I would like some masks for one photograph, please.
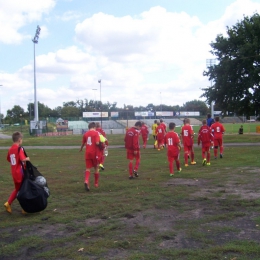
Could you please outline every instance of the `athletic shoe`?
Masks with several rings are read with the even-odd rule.
[[[4,205],[7,212],[11,214],[12,212],[11,206],[7,201]]]
[[[97,189],[99,186],[96,182],[94,185]]]
[[[208,165],[206,166],[210,166],[210,162],[206,164]]]
[[[188,167],[190,165],[186,164],[185,163],[185,167]]]
[[[129,176],[129,178],[130,180],[134,178],[133,176]]]
[[[137,177],[139,176],[136,170],[133,171],[133,172],[136,178]]]
[[[175,174],[170,174],[170,177],[173,177],[174,175]]]
[[[21,211],[22,214],[27,214],[27,212],[22,209],[22,213]]]
[[[90,191],[88,184],[88,183],[83,184],[85,185],[85,189],[86,191]]]
[[[101,164],[99,164],[99,168],[104,171],[105,169],[103,165]]]
[[[158,152],[159,151],[162,149],[158,148]]]
[[[196,162],[194,161],[190,163],[192,164],[190,165],[196,165]]]
[[[217,157],[214,157],[214,159],[217,159]]]
[[[223,158],[223,156],[224,155],[220,154],[220,158]]]
[[[206,164],[206,159],[203,159],[202,165],[205,166]]]
[[[178,171],[179,174],[182,170],[182,169],[181,167]]]

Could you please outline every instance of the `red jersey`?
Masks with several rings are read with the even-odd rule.
[[[13,144],[8,151],[7,157],[7,161],[10,162],[11,166],[11,171],[13,179],[15,183],[18,183],[22,182],[23,176],[22,171],[22,167],[21,162],[26,159],[23,148],[21,147],[18,153],[19,145],[15,144]]]
[[[202,143],[202,146],[207,146],[209,147],[211,142],[213,142],[213,135],[212,135],[210,127],[206,126],[208,125],[202,125],[200,129],[198,135],[198,144]]]
[[[97,131],[101,134],[106,138],[106,134],[105,131],[101,128],[96,128],[96,132]],[[108,146],[108,140],[106,140],[105,143],[106,146]]]
[[[165,135],[165,125],[161,123],[156,129],[156,133],[157,139],[158,140],[164,139]]]
[[[130,127],[132,128],[128,129],[125,135],[124,141],[125,143],[125,148],[129,150],[138,151],[140,150],[139,139],[139,131],[134,127]]]
[[[148,136],[149,132],[148,127],[147,125],[142,125],[141,130],[141,135],[144,136]]]
[[[86,146],[85,158],[88,159],[95,159],[96,157],[97,149],[99,149],[96,143],[99,143],[100,137],[98,132],[94,130],[89,130],[83,135],[82,144],[83,142]]]
[[[193,138],[194,132],[192,126],[188,124],[187,124],[182,127],[181,132],[183,143],[184,146],[192,146],[193,144]]]
[[[180,150],[179,151],[179,146],[180,140],[178,134],[175,132],[174,132],[171,131],[166,134],[164,139],[167,146],[167,153],[168,157],[173,157],[178,155]]]
[[[105,137],[106,137],[106,135],[105,131],[101,128],[96,128],[96,132],[97,131]]]
[[[225,131],[225,130],[222,124],[218,122],[216,122],[212,124],[211,127],[212,132],[214,136],[214,139],[222,139],[222,136]]]

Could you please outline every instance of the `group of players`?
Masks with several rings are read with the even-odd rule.
[[[154,146],[155,149],[162,150],[165,146],[167,149],[167,153],[170,176],[174,176],[174,160],[175,162],[178,173],[182,171],[179,158],[180,158],[180,152],[183,145],[185,167],[189,166],[189,159],[191,165],[195,165],[194,146],[194,131],[190,123],[190,118],[185,118],[179,135],[175,130],[175,123],[170,122],[168,132],[166,125],[161,118],[159,122],[155,121],[152,127],[154,140],[155,141]],[[94,186],[99,187],[99,169],[104,170],[103,161],[104,163],[104,150],[108,144],[107,141],[105,132],[100,127],[99,123],[93,122],[89,124],[89,130],[83,136],[80,152],[86,145],[85,160],[86,165],[85,178],[85,187],[86,191],[90,190],[89,180],[91,168],[94,168],[94,173],[95,179]],[[220,158],[223,158],[223,138],[222,136],[225,131],[224,127],[219,121],[219,117],[215,117],[215,122],[208,114],[208,119],[202,121],[203,124],[198,133],[198,145],[202,144],[202,165],[210,166],[210,147],[214,145],[214,157],[217,158],[218,148],[220,149]],[[127,129],[124,139],[128,162],[129,180],[139,176],[138,171],[140,164],[140,136],[142,137],[143,147],[145,150],[149,136],[149,128],[143,121],[137,121],[133,127]]]
[[[182,171],[179,160],[181,147],[183,146],[184,154],[185,167],[189,166],[188,162],[190,158],[190,165],[195,165],[196,163],[194,159],[194,131],[190,123],[190,119],[185,117],[180,134],[175,132],[175,123],[169,123],[169,128],[168,133],[166,125],[161,118],[158,124],[156,119],[152,127],[153,135],[155,141],[154,148],[160,150],[167,146],[167,153],[170,176],[174,176],[174,168],[173,164],[175,160],[177,170],[178,172]],[[220,151],[220,158],[223,158],[223,135],[225,131],[224,126],[219,121],[219,117],[215,117],[215,121],[212,119],[210,114],[208,114],[207,119],[204,119],[198,133],[198,137],[197,141],[198,145],[202,144],[202,165],[210,166],[210,146],[214,147],[214,158],[217,159],[218,153],[218,147]],[[133,179],[134,177],[138,177],[138,170],[140,163],[140,153],[139,136],[142,135],[143,144],[143,148],[146,148],[147,141],[149,136],[149,131],[144,122],[137,121],[133,127],[127,130],[124,141],[125,141],[125,147],[127,150],[127,158],[129,161],[128,165],[129,179]],[[135,158],[135,164],[133,163]]]

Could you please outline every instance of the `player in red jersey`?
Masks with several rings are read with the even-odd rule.
[[[100,160],[99,167],[101,170],[105,170],[104,165],[105,156],[104,155],[104,150],[107,149],[108,145],[108,141],[107,140],[105,131],[102,129],[99,122],[96,122],[96,131],[97,131],[106,139],[105,142],[102,142],[102,140],[100,146],[101,152],[99,158]]]
[[[21,187],[24,176],[23,175],[22,163],[30,160],[28,156],[27,158],[26,156],[22,147],[21,147],[23,139],[22,133],[18,132],[14,132],[12,136],[13,143],[9,150],[8,149],[7,160],[11,165],[11,171],[14,184],[15,188],[9,197],[8,201],[4,204],[5,208],[8,213],[12,213],[11,206],[12,203],[15,199]],[[22,213],[26,213],[23,211],[22,209]]]
[[[194,160],[194,150],[193,146],[194,132],[192,127],[190,124],[190,119],[186,118],[185,121],[185,123],[181,130],[182,141],[183,143],[184,149],[184,153],[185,165],[187,168],[188,164],[188,160],[190,154],[191,160],[191,165],[195,165],[196,163]]]
[[[219,146],[220,148],[220,158],[223,158],[223,135],[225,131],[224,127],[219,121],[219,116],[215,117],[215,123],[212,124],[211,127],[212,132],[214,136],[214,155],[215,159],[217,159],[218,149]]]
[[[98,152],[100,139],[99,134],[96,130],[96,126],[95,122],[91,122],[88,126],[89,130],[83,135],[82,144],[80,149],[80,153],[85,145],[86,146],[85,157],[86,168],[85,175],[85,187],[86,191],[89,191],[90,189],[89,181],[90,173],[91,168],[94,168],[95,172],[94,174],[95,178],[95,185],[96,189],[98,186],[99,177]]]
[[[129,171],[129,179],[133,179],[133,174],[137,177],[139,176],[137,172],[140,164],[140,154],[139,135],[140,134],[139,132],[142,126],[141,121],[137,121],[135,124],[135,126],[128,129],[125,135],[124,141],[125,143],[125,147],[127,150],[127,158],[129,161],[128,167]],[[136,159],[134,169],[133,166],[133,160]]]
[[[141,134],[143,142],[143,147],[145,150],[147,143],[147,142],[149,135],[149,130],[147,125],[143,122],[142,121],[141,131],[140,129],[141,133]]]
[[[167,131],[167,126],[165,122],[164,123],[163,119],[160,119],[160,124],[162,124],[164,128],[165,134]]]
[[[170,176],[172,176],[174,175],[173,162],[175,161],[178,173],[179,172],[181,172],[179,157],[181,147],[180,142],[180,140],[178,134],[174,131],[175,125],[176,124],[171,122],[169,125],[169,131],[165,136],[164,140],[165,144],[167,147],[167,152],[169,167],[170,172]]]
[[[166,127],[164,123],[163,122],[159,124],[156,129],[156,136],[157,146],[158,150],[159,150],[163,149],[164,145],[165,130],[165,126]]]
[[[207,121],[205,118],[202,122],[203,124],[199,130],[198,135],[198,144],[199,146],[201,142],[202,144],[202,157],[203,159],[202,164],[203,166],[208,165],[209,167],[210,163],[210,145],[213,145],[213,136],[211,130],[209,126],[207,126]],[[207,153],[207,157],[206,155]]]

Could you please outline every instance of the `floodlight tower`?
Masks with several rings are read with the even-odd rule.
[[[33,44],[34,42],[34,114],[35,118],[34,116],[34,121],[36,121],[37,126],[38,124],[39,119],[38,114],[38,103],[37,99],[36,84],[36,70],[35,53],[35,44],[38,44],[39,37],[41,29],[38,24],[37,27],[35,35],[33,39],[32,40]]]
[[[101,129],[102,127],[102,109],[101,96],[101,78],[100,80],[99,78],[98,83],[100,83],[100,103],[101,117]]]
[[[214,66],[216,63],[216,59],[206,59],[206,64],[207,68]],[[214,119],[214,102],[212,99],[211,106],[211,115]],[[211,81],[211,88],[212,86],[212,79]]]

